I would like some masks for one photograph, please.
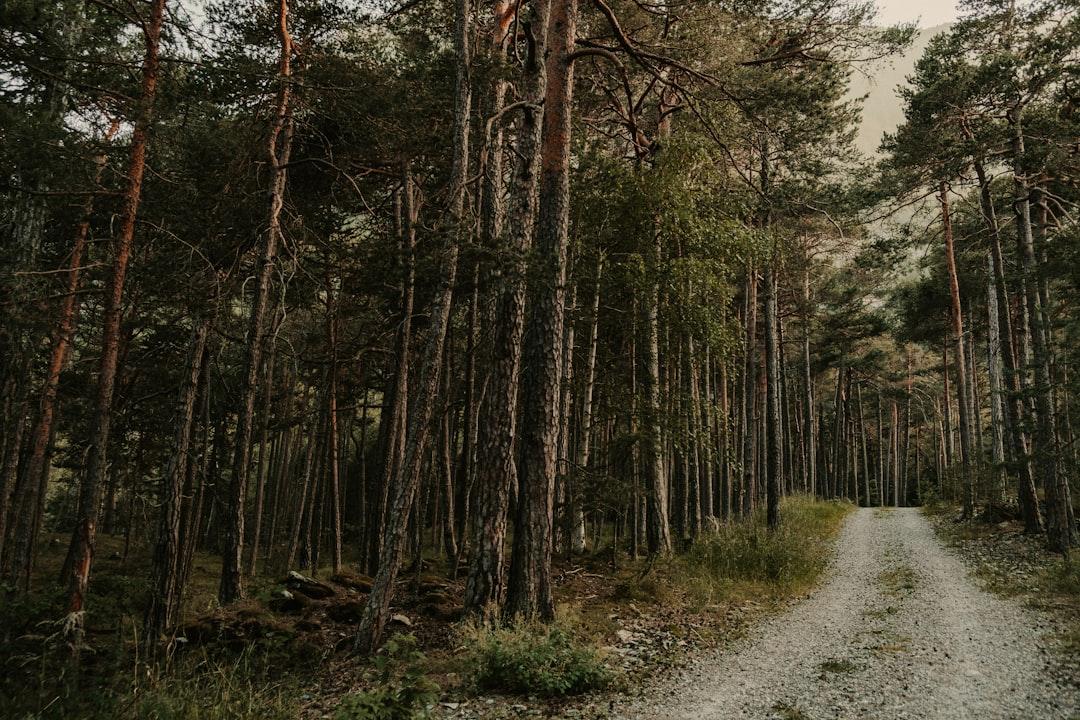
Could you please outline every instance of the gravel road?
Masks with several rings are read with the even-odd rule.
[[[1054,674],[1045,624],[1038,615],[979,589],[960,560],[940,543],[926,519],[915,509],[860,509],[849,518],[837,542],[835,560],[828,579],[807,599],[762,624],[728,648],[704,657],[667,685],[650,688],[645,695],[615,708],[617,717],[644,720],[770,718],[785,720],[821,720],[834,718],[913,719],[1080,719],[1080,688]]]

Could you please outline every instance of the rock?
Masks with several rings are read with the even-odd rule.
[[[328,585],[312,578],[303,575],[295,571],[289,571],[288,575],[284,582],[289,589],[303,594],[312,599],[324,599],[335,595],[336,591]]]
[[[425,595],[433,593],[443,593],[447,591],[449,587],[449,583],[440,577],[432,575],[426,575],[419,578],[416,583],[417,593],[421,595]]]
[[[421,599],[421,602],[426,604],[441,605],[449,605],[453,603],[453,599],[449,593],[443,590],[426,593]]]
[[[330,580],[335,583],[344,587],[363,593],[370,593],[373,585],[373,579],[365,575],[360,575],[346,572],[342,572],[331,576]]]
[[[268,603],[268,607],[275,612],[283,614],[293,615],[300,614],[311,605],[311,601],[307,596],[295,594],[286,589],[282,589],[275,593]]]
[[[432,602],[428,602],[421,605],[417,608],[420,613],[424,615],[432,618],[449,622],[455,622],[461,619],[464,615],[464,609],[461,605],[456,605],[449,601],[440,603]]]
[[[410,627],[414,624],[408,617],[403,614],[393,614],[390,619],[390,623],[398,623]]]
[[[296,622],[295,626],[298,631],[305,632],[319,632],[322,628],[321,624],[317,621],[309,619],[304,619]]]

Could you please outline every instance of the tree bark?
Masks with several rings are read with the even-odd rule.
[[[469,119],[472,101],[470,55],[472,28],[471,5],[468,0],[458,0],[456,11],[455,50],[458,60],[457,66],[453,146],[449,206],[450,227],[443,229],[445,238],[440,260],[442,276],[432,306],[430,327],[417,385],[418,391],[408,417],[404,462],[396,474],[393,503],[390,509],[377,573],[358,630],[355,648],[361,652],[373,652],[382,639],[405,549],[410,518],[425,456],[440,384],[440,378],[456,280],[461,238],[465,228],[463,213],[469,160]]]
[[[1011,110],[1008,117],[1012,137],[1014,204],[1017,216],[1017,238],[1023,278],[1025,306],[1027,310],[1035,375],[1035,382],[1032,388],[1036,405],[1035,428],[1032,435],[1036,469],[1047,496],[1047,537],[1050,548],[1067,555],[1077,540],[1068,477],[1057,466],[1057,444],[1056,415],[1052,394],[1052,378],[1049,339],[1049,328],[1045,327],[1042,303],[1039,294],[1039,281],[1042,271],[1036,256],[1030,212],[1031,193],[1024,175],[1025,147],[1021,109]]]
[[[550,6],[547,37],[546,80],[540,159],[539,202],[533,260],[530,277],[523,355],[522,394],[522,442],[519,464],[520,499],[513,546],[506,612],[507,616],[553,620],[554,612],[550,572],[552,548],[552,506],[556,467],[556,451],[563,343],[569,219],[569,172],[571,129],[571,110],[574,72],[571,55],[575,48],[577,0],[553,0]]]
[[[151,590],[143,624],[145,646],[152,657],[161,649],[161,638],[172,629],[178,617],[183,587],[181,573],[181,527],[184,483],[187,473],[191,443],[195,428],[195,409],[212,318],[206,317],[198,322],[193,331],[190,346],[190,360],[181,390],[176,414],[177,428],[172,455],[165,473],[161,496],[158,533],[150,584]]]
[[[773,264],[766,267],[764,275],[765,291],[765,328],[767,393],[766,406],[768,435],[767,440],[768,457],[766,466],[767,478],[766,492],[767,526],[772,530],[780,525],[780,507],[782,454],[781,399],[779,395],[779,363],[777,301],[777,283]]]
[[[127,184],[123,197],[117,236],[112,245],[112,270],[106,288],[102,336],[102,352],[98,369],[97,390],[89,444],[89,462],[80,492],[79,513],[69,549],[71,571],[68,580],[66,634],[77,658],[83,642],[85,601],[95,544],[103,479],[105,475],[113,399],[119,359],[122,306],[126,276],[131,254],[146,162],[146,155],[158,80],[160,39],[166,0],[153,0],[148,18],[143,27],[144,52],[139,107],[132,134],[127,174]]]
[[[245,538],[245,512],[251,438],[255,402],[258,391],[258,374],[265,341],[265,327],[277,250],[283,239],[281,220],[293,134],[291,77],[293,47],[289,27],[289,0],[280,0],[277,17],[280,46],[278,69],[279,81],[274,117],[267,145],[267,153],[271,172],[268,226],[256,269],[256,288],[250,311],[247,342],[245,350],[245,373],[238,415],[231,477],[229,486],[227,515],[225,519],[221,577],[218,594],[219,601],[223,606],[244,596],[242,563]]]
[[[970,393],[969,381],[965,358],[963,321],[953,241],[953,232],[948,195],[949,187],[942,181],[939,185],[939,201],[941,206],[945,245],[945,252],[951,303],[951,321],[954,347],[954,359],[956,368],[958,404],[959,408],[964,517],[971,519],[974,515],[974,476],[972,467],[975,457],[975,452],[971,430],[972,422],[969,403]]]
[[[498,286],[492,338],[487,362],[489,369],[488,387],[480,410],[476,485],[477,499],[477,521],[474,527],[473,549],[465,593],[465,607],[470,612],[494,618],[505,592],[504,560],[506,531],[511,491],[517,484],[517,468],[514,454],[526,299],[526,256],[531,248],[536,213],[538,168],[541,134],[541,103],[546,82],[545,56],[548,10],[547,0],[533,1],[525,26],[533,41],[525,67],[524,85],[528,104],[522,108],[521,124],[517,136],[517,158],[511,182],[507,221],[503,226],[491,215],[489,232],[499,231],[500,244],[508,254],[502,281]],[[505,33],[506,10],[496,10],[496,28]],[[497,179],[491,178],[489,193],[493,193]],[[504,38],[497,53],[504,52]],[[496,95],[506,89],[497,86]]]

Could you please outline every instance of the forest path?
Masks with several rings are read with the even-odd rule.
[[[1080,717],[1080,690],[1054,677],[1038,615],[978,588],[960,559],[944,547],[918,509],[877,510],[860,509],[848,519],[838,539],[830,575],[816,591],[789,610],[762,623],[730,647],[701,658],[679,678],[618,710],[617,716],[629,719],[731,720],[741,718],[793,720],[930,718],[1041,719]]]

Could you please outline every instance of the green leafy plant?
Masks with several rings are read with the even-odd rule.
[[[426,676],[423,665],[425,657],[416,647],[416,638],[410,635],[399,635],[389,640],[373,659],[373,671],[367,676],[372,685],[371,689],[346,696],[337,707],[333,716],[334,720],[415,720],[428,717],[429,707],[438,698],[439,686]]]
[[[476,627],[471,629],[473,650],[471,658],[473,684],[480,690],[547,696],[567,696],[603,688],[610,684],[614,675],[595,646],[577,639],[569,629],[558,623],[552,626],[529,623],[519,623],[498,628]]]

